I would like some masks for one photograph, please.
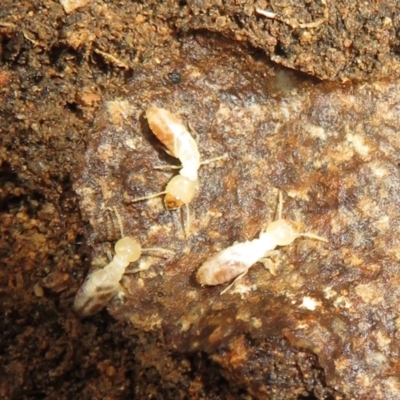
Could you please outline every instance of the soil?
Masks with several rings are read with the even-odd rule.
[[[0,397],[6,399],[187,399],[395,398],[400,392],[397,357],[399,320],[392,304],[398,304],[398,246],[396,233],[400,225],[396,201],[399,195],[397,120],[400,92],[396,79],[400,73],[399,42],[400,7],[393,0],[371,4],[359,1],[274,2],[260,1],[258,8],[276,13],[268,18],[257,12],[252,1],[132,2],[93,1],[67,13],[59,1],[3,1],[0,11],[0,294],[1,298]],[[161,191],[174,173],[154,170],[151,166],[179,163],[166,154],[149,129],[143,113],[150,104],[166,108],[178,115],[195,136],[203,159],[228,153],[228,159],[200,167],[198,194],[190,206],[190,236],[185,239],[180,213],[164,210],[162,198],[133,204],[130,199]],[[259,263],[222,297],[222,287],[202,288],[196,282],[195,271],[207,258],[236,241],[252,240],[275,217],[277,188],[284,190],[284,216],[300,223],[301,231],[312,231],[330,240],[326,243],[298,238],[295,245],[282,248],[267,272]],[[125,233],[139,238],[143,246],[168,248],[177,254],[171,262],[144,256],[138,263],[150,269],[122,278],[124,293],[97,314],[84,320],[72,310],[73,299],[88,272],[108,263],[107,254],[121,234],[113,209],[118,209]]]

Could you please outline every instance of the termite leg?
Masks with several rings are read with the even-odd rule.
[[[109,248],[105,250],[105,252],[110,263],[112,261],[113,257],[113,255],[110,249],[111,248]]]
[[[155,247],[153,248],[142,248],[142,253],[149,252],[153,252],[160,256],[161,257],[169,259],[170,258],[174,256],[175,254],[176,253],[171,250],[165,249]],[[130,270],[126,270],[124,274],[132,274],[150,269],[150,265],[149,265],[144,268],[138,268]]]
[[[274,271],[276,268],[276,263],[269,258],[267,257],[260,259],[259,262],[262,263],[263,266],[271,275],[276,276],[276,274],[271,271]]]
[[[149,265],[143,268],[137,268],[130,270],[126,270],[124,274],[125,275],[129,274],[133,274],[144,271],[148,270],[151,266]]]
[[[232,283],[227,286],[224,290],[220,292],[220,295],[224,294],[226,292],[240,279],[246,275],[249,269],[248,269],[242,273],[235,278]]]
[[[158,166],[154,166],[153,168],[157,170],[166,170],[177,169],[181,169],[182,167],[181,165],[177,166],[178,165],[160,165]]]
[[[259,262],[261,262],[263,266],[272,276],[277,276],[278,264],[275,259],[279,257],[282,253],[278,250],[272,250],[268,252],[267,252],[264,257],[259,260]]]

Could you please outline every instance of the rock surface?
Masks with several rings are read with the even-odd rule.
[[[394,398],[400,395],[400,382],[392,373],[396,368],[398,316],[395,304],[399,302],[397,241],[395,232],[399,230],[397,199],[400,193],[396,110],[399,106],[399,84],[382,82],[361,85],[331,86],[295,76],[292,72],[266,65],[266,61],[202,37],[192,37],[180,46],[158,54],[159,66],[154,69],[143,67],[115,100],[106,101],[88,145],[84,165],[77,170],[74,186],[81,199],[81,210],[94,228],[93,241],[104,240],[106,220],[117,220],[108,210],[116,206],[122,218],[124,234],[139,237],[144,246],[167,248],[176,252],[174,260],[166,262],[143,256],[138,266],[149,270],[124,277],[125,296],[113,302],[109,312],[118,320],[128,321],[146,331],[163,330],[167,344],[173,351],[206,352],[229,372],[228,380],[242,384],[254,397],[273,396],[277,389],[283,397],[312,390],[320,398],[332,392],[323,387],[323,378],[329,387],[345,395],[363,398]],[[191,236],[185,240],[179,211],[165,211],[161,197],[133,204],[130,199],[162,191],[173,173],[155,170],[152,166],[177,163],[162,150],[149,128],[143,113],[151,104],[167,108],[179,115],[196,135],[203,160],[226,153],[229,159],[201,167],[199,176],[200,190],[191,204]],[[195,271],[211,255],[237,241],[252,240],[274,218],[277,204],[277,187],[285,192],[284,216],[300,223],[304,231],[316,233],[328,239],[328,244],[300,237],[294,244],[280,249],[269,272],[257,264],[227,293],[219,295],[223,287],[201,288],[195,281]],[[287,384],[287,393],[280,385],[292,365],[296,365]],[[118,238],[119,230],[115,229],[110,241]]]

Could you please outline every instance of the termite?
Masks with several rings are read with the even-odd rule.
[[[191,202],[195,195],[198,185],[198,170],[200,167],[200,155],[197,144],[184,125],[181,120],[169,111],[165,109],[152,106],[146,110],[146,115],[150,128],[155,135],[164,145],[169,153],[174,157],[180,160],[182,167],[179,174],[173,177],[162,194],[166,193],[165,200],[166,209],[175,209]]]
[[[234,280],[221,294],[225,293],[236,281],[243,277],[254,264],[264,258],[268,252],[272,251],[278,246],[286,246],[291,244],[296,239],[300,237],[306,237],[322,241],[327,242],[327,239],[311,233],[298,233],[292,220],[282,219],[282,195],[279,191],[279,204],[278,219],[269,224],[266,229],[260,233],[259,238],[241,243],[237,243],[221,251],[202,264],[196,275],[197,281],[202,285],[214,286],[230,282]]]
[[[84,317],[92,315],[98,312],[108,304],[110,300],[123,290],[120,284],[123,275],[129,273],[135,273],[144,270],[139,268],[131,271],[125,271],[129,264],[138,260],[143,252],[148,252],[152,251],[158,253],[165,254],[169,256],[175,254],[172,251],[158,248],[142,248],[138,240],[131,236],[124,236],[120,217],[115,209],[120,226],[122,238],[117,241],[115,245],[115,254],[111,262],[104,267],[89,274],[75,296],[74,307],[75,312]]]
[[[189,204],[193,199],[198,189],[198,171],[201,165],[207,164],[228,157],[225,155],[201,162],[200,155],[197,144],[181,120],[168,110],[153,106],[146,109],[146,117],[151,130],[154,134],[166,148],[167,153],[180,160],[181,164],[180,172],[169,181],[164,191],[154,194],[130,200],[136,202],[160,196],[165,194],[164,202],[167,209],[170,210],[176,209]],[[158,169],[164,169],[164,167],[155,167]]]

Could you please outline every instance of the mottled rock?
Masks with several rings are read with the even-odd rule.
[[[367,399],[394,398],[400,395],[400,382],[396,375],[398,346],[398,312],[394,305],[399,302],[398,275],[399,185],[399,151],[397,112],[400,102],[399,83],[378,83],[338,86],[313,82],[288,71],[269,66],[264,59],[246,54],[229,45],[198,37],[184,41],[182,46],[158,53],[160,64],[154,69],[140,68],[122,94],[107,101],[89,140],[85,160],[75,175],[74,186],[81,198],[81,211],[93,228],[92,241],[117,240],[119,232],[107,233],[102,219],[116,219],[106,210],[116,206],[122,218],[125,234],[137,236],[145,246],[168,248],[177,252],[174,260],[166,263],[152,258],[149,271],[123,277],[126,296],[111,303],[109,310],[115,318],[127,321],[144,330],[162,330],[171,349],[181,352],[205,351],[224,368],[227,379],[243,386],[256,397],[282,398],[312,391],[319,399],[333,393]],[[143,112],[151,105],[164,107],[178,114],[196,135],[201,156],[206,159],[227,152],[230,158],[215,165],[202,165],[199,176],[200,188],[190,207],[192,218],[190,238],[185,239],[179,211],[165,211],[161,197],[133,204],[129,199],[162,191],[174,173],[155,170],[152,166],[178,163],[167,155],[149,129]],[[223,287],[201,288],[194,279],[195,271],[209,256],[237,241],[251,240],[275,217],[278,187],[286,193],[283,211],[285,217],[296,220],[304,229],[328,238],[328,244],[303,238],[277,252],[273,276],[258,263],[229,291],[221,297]],[[179,71],[181,79],[178,84],[170,81],[171,71]],[[138,264],[150,262],[144,256]]]

